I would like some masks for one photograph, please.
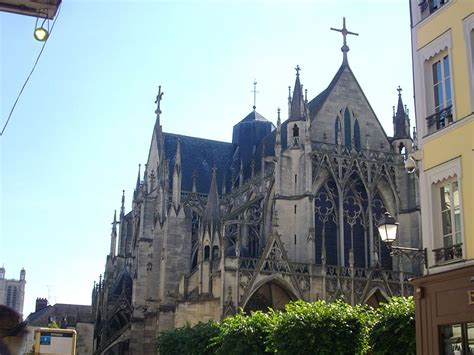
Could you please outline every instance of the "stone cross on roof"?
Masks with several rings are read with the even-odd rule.
[[[295,69],[296,71],[296,75],[299,76],[299,71],[301,71],[301,69],[298,64]]]
[[[330,28],[330,29],[334,31],[341,32],[343,36],[343,47],[342,45],[341,50],[343,53],[343,64],[347,64],[348,63],[347,58],[347,53],[349,50],[346,39],[347,35],[349,34],[358,36],[358,33],[355,33],[347,30],[346,25],[345,17],[343,17],[343,25],[342,29]]]
[[[158,94],[155,101],[155,104],[157,104],[157,108],[155,112],[158,116],[159,115],[162,113],[160,107],[160,103],[162,99],[163,94],[164,94],[161,90],[161,86],[160,84]]]

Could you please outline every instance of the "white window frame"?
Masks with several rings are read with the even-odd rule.
[[[425,209],[426,210],[425,221],[422,226],[426,228],[424,232],[423,244],[427,247],[428,255],[428,266],[437,266],[442,264],[435,264],[432,250],[443,246],[440,204],[439,189],[444,183],[458,181],[459,200],[461,217],[461,232],[462,254],[464,258],[466,254],[465,247],[465,238],[463,218],[464,216],[463,210],[462,191],[461,158],[459,157],[448,162],[425,171],[426,181],[428,193]],[[461,261],[462,259],[455,259],[452,261]]]
[[[474,76],[473,78],[474,72],[474,35],[473,30],[474,32],[474,13],[469,16],[463,20],[464,34],[465,42],[466,44],[467,60],[470,85],[471,109],[472,112],[474,112]]]
[[[447,53],[442,52],[434,58],[430,62],[431,67],[432,93],[434,112],[439,112],[452,105],[452,100],[451,69],[451,59]],[[442,96],[442,102],[439,102],[439,106],[436,106],[436,94],[434,78],[434,66],[438,64],[440,68],[440,76],[436,85],[441,86]],[[450,96],[450,103],[448,103],[447,96],[447,90],[446,79],[450,80],[449,81],[451,95]],[[446,72],[445,67],[445,61],[447,58],[449,72]]]
[[[432,64],[441,58],[447,55],[450,59],[450,74],[451,86],[452,108],[453,117],[455,117],[455,89],[453,84],[452,45],[452,39],[451,30],[448,30],[430,43],[415,52],[414,69],[415,93],[419,98],[415,101],[417,116],[417,126],[419,134],[422,139],[428,135],[428,127],[426,118],[435,113],[434,106],[434,98],[432,72]]]

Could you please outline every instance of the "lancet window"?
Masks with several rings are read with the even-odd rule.
[[[354,125],[354,141],[355,149],[359,150],[361,149],[361,145],[360,128],[359,123],[357,119],[356,118]]]
[[[345,135],[344,139],[344,145],[350,148],[352,144],[351,125],[351,119],[350,114],[348,108],[346,108],[344,114],[344,131]]]

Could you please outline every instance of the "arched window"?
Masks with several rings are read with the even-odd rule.
[[[341,130],[341,125],[340,118],[338,117],[336,117],[335,126],[335,143],[336,145],[343,142],[338,142],[338,138]]]
[[[360,127],[357,119],[356,118],[354,125],[354,144],[356,149],[359,150],[361,149],[361,144],[360,131]]]
[[[352,135],[351,134],[351,119],[350,114],[348,109],[346,107],[344,114],[344,130],[345,134],[344,141],[345,142],[344,145],[350,148],[351,146]]]
[[[404,142],[401,142],[398,147],[399,153],[400,154],[404,156],[406,155],[406,148],[404,144],[402,143]]]
[[[297,125],[295,123],[292,130],[293,130],[293,137],[299,137],[299,129]]]
[[[210,248],[207,244],[207,246],[205,246],[204,251],[204,260],[209,260],[210,254]]]
[[[213,246],[212,251],[212,255],[213,259],[215,259],[219,257],[219,247],[217,246]]]

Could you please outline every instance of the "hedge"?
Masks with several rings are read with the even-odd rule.
[[[286,312],[281,313],[271,338],[274,352],[281,354],[295,354],[295,348],[298,354],[361,354],[367,351],[368,345],[366,340],[370,324],[368,315],[373,316],[372,311],[367,307],[358,306],[353,307],[339,300],[333,303],[322,301],[311,303],[297,301],[286,306]]]
[[[188,325],[184,327],[163,331],[159,335],[157,341],[157,347],[160,354],[173,355],[181,355],[186,354],[190,355],[211,354],[215,353],[212,347],[211,340],[218,336],[220,333],[220,328],[217,322],[210,321],[207,323],[200,322],[192,327]]]
[[[377,321],[372,329],[370,336],[372,351],[374,355],[393,354],[413,355],[416,354],[415,317],[415,311],[413,297],[404,298],[400,297],[392,297],[388,303],[382,304],[380,308],[376,310],[377,314]]]
[[[332,303],[321,301],[310,303],[298,301],[287,304],[284,312],[270,310],[266,312],[253,312],[249,315],[242,312],[219,322],[199,323],[192,327],[188,326],[162,332],[158,335],[157,348],[160,354],[172,355],[177,354],[245,355],[250,354],[357,354],[416,354],[413,298],[394,297],[375,311],[367,306],[351,306],[339,300]]]

